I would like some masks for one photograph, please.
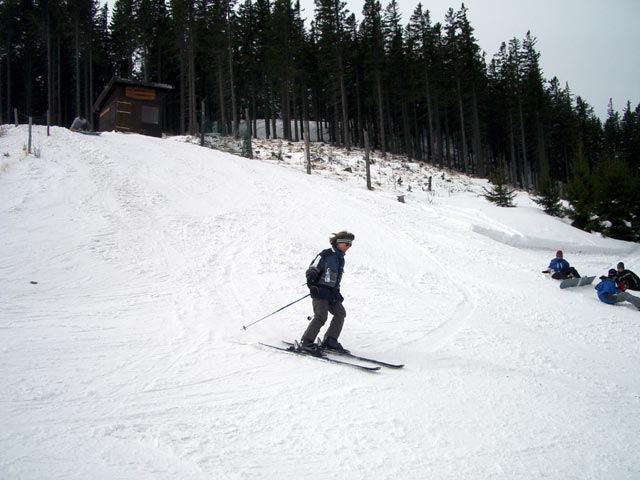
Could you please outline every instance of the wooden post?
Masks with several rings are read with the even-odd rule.
[[[32,152],[32,118],[33,117],[29,116],[28,131],[28,153],[31,154]]]
[[[50,112],[48,109],[46,113],[47,123],[47,136],[50,136]]]
[[[370,164],[370,155],[369,138],[367,130],[363,130],[364,135],[365,153],[366,177],[366,184],[368,190],[373,190],[371,183]]]
[[[306,168],[307,174],[311,175],[311,168],[310,149],[310,145],[309,132],[308,125],[309,125],[308,121],[305,121],[305,128],[303,133],[304,137],[305,158],[306,162]]]
[[[18,118],[18,109],[16,108],[14,108],[14,113],[15,127],[18,127],[19,123]]]
[[[246,140],[247,158],[253,159],[252,146],[252,127],[251,122],[250,111],[248,107],[245,110],[246,134]]]

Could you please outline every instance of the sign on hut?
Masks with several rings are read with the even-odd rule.
[[[174,88],[169,85],[156,83],[136,81],[114,77],[107,85],[94,104],[94,111],[98,113],[98,131],[116,131],[137,133],[150,136],[161,137],[163,130],[163,119],[164,101],[166,94]]]

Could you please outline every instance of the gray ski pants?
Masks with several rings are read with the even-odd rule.
[[[634,305],[634,306],[640,310],[640,298],[637,297],[630,294],[626,292],[619,292],[616,296],[616,303],[620,303],[621,302],[626,301]]]
[[[323,338],[331,337],[338,339],[343,327],[346,312],[341,302],[336,304],[330,304],[328,300],[317,299],[313,299],[312,302],[314,312],[314,316],[302,337],[302,341],[314,342],[322,327],[326,322],[330,312],[333,316],[331,322]]]

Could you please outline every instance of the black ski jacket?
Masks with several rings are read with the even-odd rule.
[[[344,269],[345,262],[344,257],[346,255],[335,247],[324,250],[317,255],[311,263],[306,272],[307,286],[309,287],[311,297],[317,299],[323,299],[327,300],[331,303],[339,303],[344,299],[340,293],[340,284]]]
[[[617,275],[617,279],[616,281],[617,285],[624,285],[627,289],[631,290],[640,291],[640,279],[634,272],[625,269]]]

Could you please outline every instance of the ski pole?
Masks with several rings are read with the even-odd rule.
[[[296,303],[310,296],[310,294],[306,294],[306,295],[284,306],[265,316],[247,325],[242,327],[244,331],[245,330],[249,327],[275,314]]]

